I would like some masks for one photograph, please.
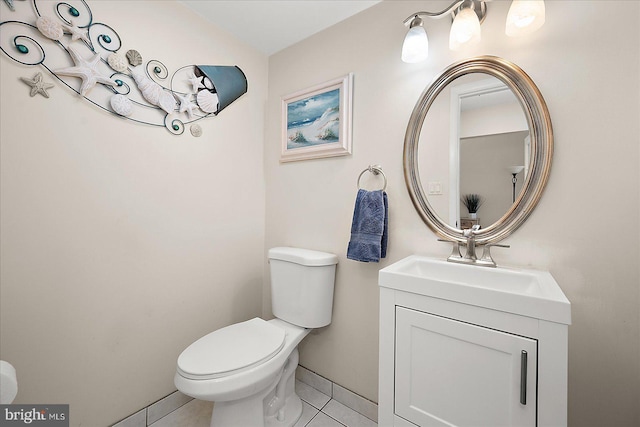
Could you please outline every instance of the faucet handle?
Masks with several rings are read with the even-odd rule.
[[[510,248],[510,245],[498,244],[491,244],[491,243],[483,245],[483,252],[480,261],[483,263],[487,263],[485,264],[494,267],[496,266],[496,264],[492,257],[490,252],[490,248],[494,246],[497,247],[506,248]]]
[[[449,255],[449,259],[456,258],[461,258],[462,256],[460,252],[460,243],[457,241],[453,240],[449,240],[438,238],[437,241],[442,242],[452,243],[453,245],[452,252],[450,256]]]

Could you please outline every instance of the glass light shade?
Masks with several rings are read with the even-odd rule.
[[[506,26],[505,31],[506,35],[512,37],[526,35],[534,32],[540,28],[545,22],[545,5],[543,0],[514,0],[511,5],[507,17]]]
[[[428,38],[425,29],[419,25],[411,27],[410,29],[405,37],[402,49],[402,61],[409,63],[417,63],[426,60],[428,56]]]
[[[457,14],[451,27],[450,33],[449,46],[451,50],[457,50],[462,47],[474,45],[480,42],[481,38],[480,22],[475,12],[470,8],[464,8]]]

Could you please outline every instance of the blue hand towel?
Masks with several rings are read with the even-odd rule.
[[[380,259],[386,257],[386,253],[388,237],[388,202],[386,193],[382,190],[370,191],[359,189],[357,194],[351,230],[351,238],[348,245],[347,256],[348,259],[365,262],[379,262]]]

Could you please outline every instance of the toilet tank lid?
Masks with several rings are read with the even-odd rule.
[[[268,255],[269,259],[281,260],[307,266],[321,266],[334,265],[338,263],[338,258],[335,254],[324,252],[306,249],[290,247],[277,247],[269,250]]]

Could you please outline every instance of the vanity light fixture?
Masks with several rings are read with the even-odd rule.
[[[449,48],[454,51],[459,49],[464,46],[471,46],[479,43],[481,39],[480,17],[475,11],[476,2],[479,6],[483,2],[469,0],[470,7],[465,7],[466,2],[462,2],[458,9],[456,9],[457,13],[454,11],[455,17],[451,26],[449,42]],[[484,18],[484,13],[481,17]]]
[[[507,17],[505,32],[510,37],[526,35],[534,32],[540,28],[545,22],[545,5],[543,0],[514,0],[510,7]]]
[[[428,55],[428,40],[426,32],[423,26],[423,20],[416,15],[411,21],[409,30],[405,38],[402,49],[402,61],[409,63],[413,63],[420,62],[427,59]]]
[[[425,60],[428,56],[428,38],[421,17],[425,16],[430,18],[437,19],[450,15],[453,19],[449,40],[449,46],[451,50],[457,50],[464,47],[476,44],[481,40],[480,24],[484,21],[487,9],[486,1],[480,0],[456,0],[441,12],[416,12],[404,20],[404,25],[409,26],[409,30],[404,40],[402,51],[402,61],[409,63],[416,63]],[[540,28],[545,23],[545,9],[544,0],[513,0],[509,10],[506,23],[505,32],[508,36],[518,36],[530,34]]]

